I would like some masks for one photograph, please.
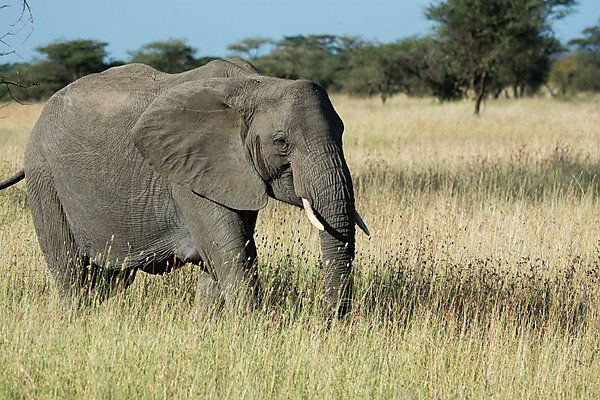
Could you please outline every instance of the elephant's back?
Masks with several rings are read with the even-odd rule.
[[[157,77],[152,75],[155,70],[142,64],[115,68],[80,79],[58,92],[49,100],[32,132],[26,148],[25,161],[26,177],[29,170],[43,171],[51,180],[69,224],[81,248],[91,256],[106,250],[107,243],[112,246],[112,254],[127,255],[130,250],[156,243],[156,248],[166,245],[164,238],[181,224],[177,207],[172,198],[168,183],[157,175],[135,148],[129,137],[129,132],[141,114],[164,88],[165,84],[155,85]],[[48,190],[40,187],[36,190]]]
[[[127,166],[140,169],[139,173],[143,173],[145,169],[144,162],[129,139],[130,131],[139,117],[162,90],[151,85],[153,69],[145,65],[137,64],[112,68],[104,72],[87,76],[76,81],[59,91],[49,99],[32,131],[26,147],[26,163],[44,163],[57,178],[63,175],[71,175],[86,176],[102,174],[117,176],[122,175]]]

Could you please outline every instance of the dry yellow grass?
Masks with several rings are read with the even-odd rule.
[[[600,141],[597,134],[597,128],[600,123],[600,106],[597,99],[584,102],[563,102],[540,98],[490,102],[480,117],[473,117],[467,110],[473,105],[468,101],[440,104],[431,99],[415,99],[397,96],[384,106],[377,98],[357,101],[346,97],[334,97],[334,102],[344,121],[346,128],[345,142],[350,163],[358,166],[375,158],[404,167],[448,163],[453,164],[471,160],[506,159],[518,152],[530,153],[537,159],[549,156],[557,146],[566,147],[576,153],[581,152],[588,153],[599,147]]]
[[[22,168],[23,164],[23,156],[25,144],[30,132],[38,118],[44,105],[42,104],[22,105],[14,103],[0,104],[0,158],[6,165],[2,165],[2,171],[6,172]]]
[[[387,172],[387,182],[378,187],[368,187],[358,197],[359,208],[373,227],[373,237],[368,248],[358,247],[365,254],[397,249],[397,242],[409,241],[415,244],[428,237],[458,262],[475,258],[497,257],[508,261],[514,267],[517,260],[523,257],[538,258],[550,261],[564,256],[593,255],[598,251],[598,237],[589,232],[600,232],[596,196],[591,194],[560,198],[560,192],[543,203],[517,193],[507,193],[500,178],[516,180],[510,184],[525,186],[534,173],[543,172],[552,176],[552,168],[562,168],[561,161],[592,169],[592,178],[580,183],[580,172],[575,169],[567,171],[572,193],[591,191],[598,187],[598,178],[594,180],[600,161],[600,104],[597,98],[587,102],[562,102],[539,98],[491,102],[479,118],[469,114],[470,102],[439,104],[431,99],[413,99],[398,96],[383,106],[378,99],[358,100],[335,96],[334,102],[345,123],[346,155],[354,176],[362,176]],[[404,188],[388,182],[400,173],[407,177]],[[457,195],[451,193],[453,183],[470,187]],[[411,186],[410,179],[416,175],[423,175],[421,185]],[[520,167],[510,177],[512,167]],[[541,185],[553,185],[550,180]],[[495,173],[499,181],[493,183]]]
[[[472,117],[471,102],[438,103],[430,99],[393,98],[384,106],[379,101],[333,96],[333,101],[346,126],[344,146],[355,184],[358,208],[373,236],[357,235],[356,302],[352,315],[326,330],[318,312],[318,235],[297,209],[273,201],[260,213],[257,237],[264,296],[261,311],[245,316],[224,314],[220,318],[198,321],[190,317],[195,272],[190,267],[163,277],[140,276],[130,289],[68,323],[56,315],[55,291],[35,239],[22,184],[0,193],[0,370],[0,398],[416,398],[597,398],[600,394],[600,332],[598,326],[600,299],[600,180],[600,98],[564,102],[543,98],[488,102],[480,118]],[[0,107],[1,171],[7,176],[21,167],[24,144],[41,105]],[[292,285],[300,291],[304,305],[294,318],[287,304],[287,292]]]

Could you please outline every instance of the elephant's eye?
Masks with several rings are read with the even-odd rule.
[[[274,140],[274,144],[277,149],[281,152],[286,154],[289,150],[289,145],[284,135],[279,133],[275,135]]]

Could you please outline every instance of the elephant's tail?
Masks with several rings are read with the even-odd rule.
[[[24,169],[21,169],[21,170],[11,177],[1,182],[0,183],[0,190],[4,189],[13,185],[17,183],[25,178],[25,174]]]

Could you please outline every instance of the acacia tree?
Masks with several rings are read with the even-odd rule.
[[[409,94],[418,86],[413,73],[407,67],[405,62],[406,55],[410,52],[417,42],[416,38],[408,38],[401,42],[385,44],[366,44],[355,49],[349,57],[350,70],[346,78],[345,89],[354,93],[366,94],[371,96],[378,93],[384,105],[389,97],[401,92]]]
[[[75,40],[69,41],[56,42],[36,49],[39,52],[45,55],[47,61],[61,68],[66,76],[65,85],[77,79],[89,74],[103,71],[110,66],[105,60],[108,55],[105,49],[108,43],[91,40]]]
[[[547,45],[553,37],[553,32],[550,24],[551,20],[563,17],[576,2],[575,0],[444,0],[428,7],[425,13],[426,18],[437,23],[436,32],[443,58],[452,74],[460,79],[456,84],[475,93],[475,115],[479,114],[481,103],[488,91],[490,83],[497,79],[502,67],[534,49],[539,50],[540,46],[546,46],[549,52],[553,51],[552,47]]]
[[[332,35],[299,35],[295,36],[285,36],[282,40],[275,42],[273,50],[267,55],[254,59],[254,64],[260,71],[270,75],[294,79],[302,78],[314,80],[325,87],[329,87],[336,81],[336,77],[345,66],[342,66],[346,60],[347,52],[357,45],[360,39],[351,37],[340,37]]]
[[[44,58],[32,64],[26,63],[14,64],[5,72],[5,76],[12,81],[22,82],[21,86],[14,89],[15,96],[20,99],[42,99],[47,98],[76,79],[92,73],[100,72],[115,64],[106,62],[107,54],[105,48],[108,44],[92,40],[76,40],[70,41],[56,42],[36,49],[39,53],[44,54]],[[27,84],[28,90],[23,90],[23,85]],[[6,93],[0,90],[0,95]]]
[[[574,64],[572,81],[573,89],[583,91],[600,91],[600,20],[598,25],[585,28],[582,32],[583,37],[571,41],[568,45],[575,46],[577,50],[573,52],[570,56]]]
[[[253,60],[260,57],[260,52],[261,48],[265,46],[273,43],[274,42],[270,39],[259,37],[252,37],[250,38],[246,38],[238,42],[228,45],[227,49],[233,52],[235,56],[239,56],[245,58],[249,60]]]
[[[196,49],[186,44],[183,40],[176,39],[165,41],[159,41],[150,43],[145,45],[140,49],[135,51],[129,52],[131,58],[130,62],[147,64],[155,68],[160,71],[170,73],[179,73],[193,68],[199,65],[195,57]]]
[[[513,47],[507,49],[501,63],[495,72],[494,77],[490,82],[490,89],[495,90],[494,97],[498,97],[501,92],[507,87],[512,89],[513,98],[523,97],[527,89],[531,93],[535,93],[539,88],[547,82],[552,63],[553,55],[562,51],[562,46],[558,40],[552,37],[540,36],[535,37],[525,36],[522,40],[518,41],[514,40]]]
[[[307,78],[319,81],[318,76],[323,72],[319,70],[327,58],[333,54],[333,49],[332,44],[335,40],[335,36],[325,35],[318,36],[312,35],[305,36],[301,35],[295,36],[286,36],[281,40],[276,43],[276,47],[269,55],[266,61],[271,61],[265,66],[267,70],[274,69],[276,74],[285,78],[297,79],[300,78]]]

